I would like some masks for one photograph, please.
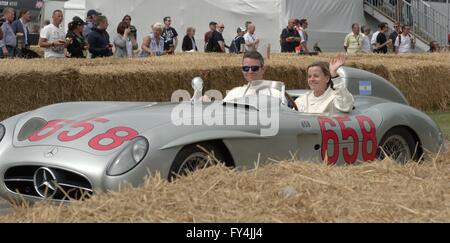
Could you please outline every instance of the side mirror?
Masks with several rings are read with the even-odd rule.
[[[194,90],[195,91],[202,91],[203,89],[203,83],[204,83],[202,79],[203,78],[197,77],[195,77],[192,81],[192,87]]]
[[[199,77],[195,77],[192,81],[192,87],[194,90],[194,94],[192,98],[192,101],[200,101],[202,100],[202,96],[203,84],[204,83],[202,79]]]

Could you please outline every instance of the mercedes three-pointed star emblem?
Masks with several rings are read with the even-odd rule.
[[[54,148],[53,148],[48,152],[44,154],[46,155],[43,155],[47,158],[50,158],[54,156],[58,153],[58,148],[56,147]]]
[[[37,169],[34,175],[34,185],[35,189],[40,196],[44,198],[53,198],[53,196],[57,193],[58,189],[58,184],[57,179],[55,175],[51,169],[44,167]]]

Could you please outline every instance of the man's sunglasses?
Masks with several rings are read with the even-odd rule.
[[[259,71],[261,67],[259,66],[243,66],[242,69],[244,72],[249,72],[251,69],[254,73],[255,72]]]

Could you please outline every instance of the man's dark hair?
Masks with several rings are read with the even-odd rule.
[[[307,23],[307,19],[301,19],[299,23],[300,23],[301,27],[302,26]]]
[[[403,25],[401,29],[403,30],[401,31],[405,31],[406,28],[411,26],[407,24],[406,24],[404,25]]]
[[[352,29],[357,25],[359,25],[359,23],[353,23],[352,25]]]
[[[21,9],[19,13],[19,18],[23,17],[23,15],[24,15],[30,11],[29,9]]]
[[[383,27],[388,27],[388,24],[384,22],[381,23],[377,26],[381,29],[385,28]]]
[[[167,17],[164,17],[163,21],[165,22],[169,19],[171,19],[171,17],[169,16],[165,16]]]
[[[264,58],[259,52],[255,51],[251,51],[249,52],[245,52],[243,58],[244,59],[249,58],[247,59],[252,59],[260,61],[262,67],[263,65],[264,67]]]
[[[300,25],[300,19],[295,19],[294,22],[295,25]]]
[[[54,10],[52,14],[53,17],[57,12],[58,14],[58,12],[62,14],[63,14],[63,11],[61,10]]]

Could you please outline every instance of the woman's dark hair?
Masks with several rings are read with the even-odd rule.
[[[308,70],[313,67],[319,67],[324,74],[324,75],[329,77],[328,87],[331,87],[331,89],[335,90],[334,88],[334,84],[332,80],[331,73],[329,69],[329,65],[331,65],[327,62],[315,62],[307,67],[307,71]]]
[[[125,31],[125,28],[126,30],[129,26],[128,23],[124,22],[123,20],[122,22],[120,22],[117,28],[117,33],[121,35],[123,35]]]
[[[123,23],[127,17],[128,18],[129,18],[131,22],[131,16],[127,14],[127,15],[124,16],[122,20]]]

